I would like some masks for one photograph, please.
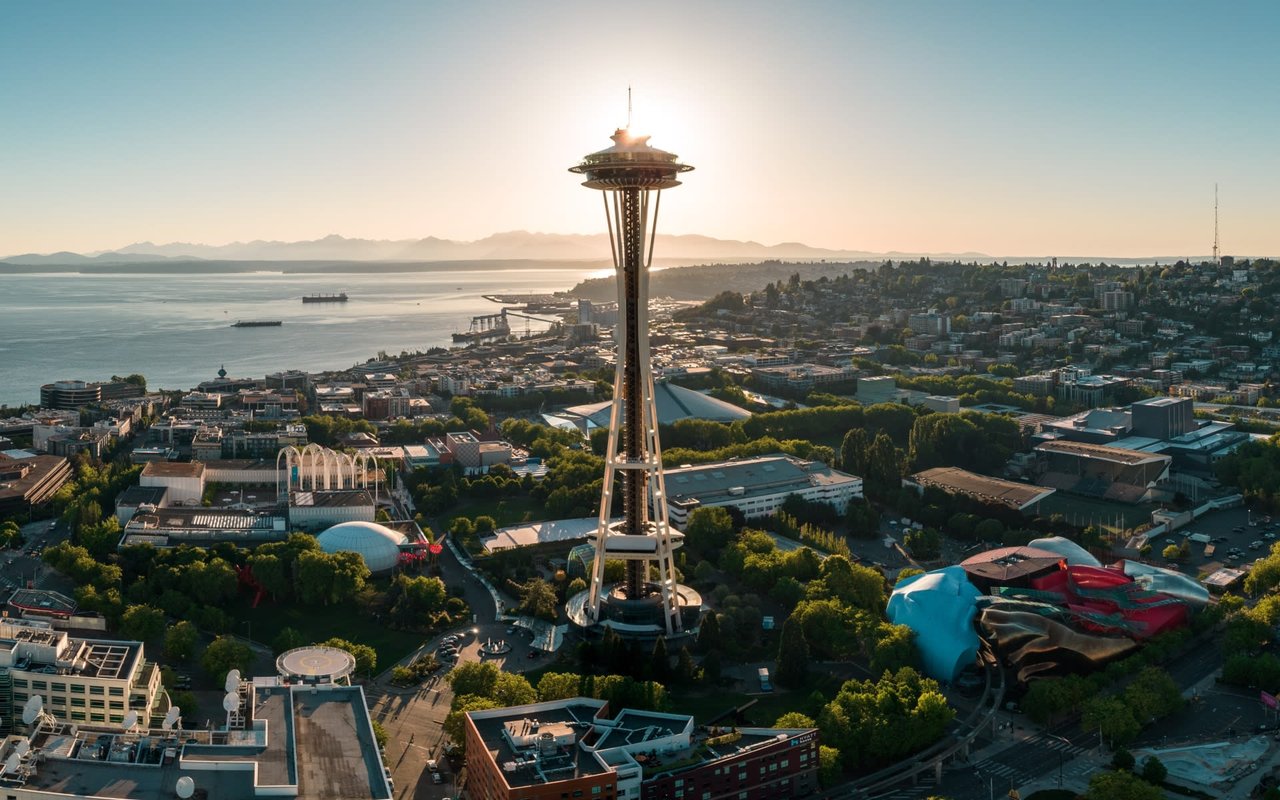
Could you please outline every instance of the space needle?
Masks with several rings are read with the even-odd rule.
[[[701,599],[697,592],[677,582],[673,552],[683,544],[683,534],[670,526],[663,478],[649,346],[648,287],[661,191],[681,185],[677,176],[694,168],[678,161],[676,155],[649,146],[649,136],[637,136],[624,127],[612,135],[613,146],[588,155],[569,171],[584,176],[583,186],[601,191],[616,275],[619,314],[615,332],[616,362],[603,487],[597,527],[590,536],[594,557],[589,590],[571,598],[566,609],[571,620],[580,627],[601,634],[606,626],[625,638],[652,639],[660,636],[677,637],[695,631]],[[625,580],[611,585],[605,582],[605,560],[625,561]],[[621,484],[623,520],[612,522],[613,494]]]

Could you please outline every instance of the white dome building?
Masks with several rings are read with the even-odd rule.
[[[400,545],[407,543],[407,537],[403,534],[376,523],[361,521],[350,521],[334,525],[319,535],[316,539],[325,553],[352,552],[360,554],[369,570],[375,574],[390,572],[398,562]]]

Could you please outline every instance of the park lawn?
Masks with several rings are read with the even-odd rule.
[[[331,606],[307,606],[295,603],[282,603],[264,599],[256,609],[251,607],[248,597],[241,597],[228,611],[236,622],[236,635],[247,635],[251,629],[254,641],[271,646],[282,629],[291,627],[299,631],[307,642],[320,642],[335,637],[372,647],[377,652],[377,672],[383,672],[423,643],[425,636],[420,633],[390,629],[378,623],[361,602]]]

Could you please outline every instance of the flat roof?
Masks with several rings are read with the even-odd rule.
[[[144,465],[141,475],[145,477],[199,477],[203,475],[206,466],[201,462],[183,462],[151,461]]]
[[[142,486],[138,485],[128,487],[117,496],[116,507],[134,507],[144,504],[158,505],[162,502],[167,491],[167,486]]]
[[[559,703],[540,703],[533,706],[499,710],[506,713],[468,712],[469,716],[491,756],[502,770],[503,777],[510,787],[528,786],[606,773],[611,769],[594,756],[576,745],[592,731],[592,724],[604,702],[579,699]],[[523,749],[516,748],[508,734],[508,725],[514,725],[517,734],[535,734],[544,730],[572,731],[573,744],[557,746],[554,751],[531,763]]]
[[[955,467],[939,467],[919,472],[912,476],[911,480],[921,486],[961,493],[979,499],[1002,504],[1021,510],[1053,494],[1055,490],[982,475]]]
[[[309,800],[390,800],[391,795],[360,687],[333,686],[311,687],[280,685],[272,679],[258,679],[252,685],[244,729],[125,732],[103,726],[65,725],[41,733],[34,744],[46,757],[25,781],[24,789],[77,796],[128,798],[172,796],[179,777],[189,777],[207,797],[222,800],[252,800],[278,788],[297,787],[284,793]],[[174,750],[178,757],[165,763],[165,751]]]
[[[744,497],[798,490],[817,485],[834,485],[860,482],[860,478],[837,471],[820,462],[804,460],[781,454],[765,456],[664,470],[665,487],[671,501],[695,497],[704,502],[725,497]]]
[[[1191,398],[1160,396],[1137,401],[1131,405],[1135,406],[1164,407],[1193,402]]]
[[[76,610],[76,604],[73,599],[56,591],[34,589],[18,588],[7,600],[9,605],[29,612],[62,616],[68,616]]]
[[[329,508],[374,506],[373,496],[365,489],[352,490],[320,491],[295,491],[289,494],[289,503],[291,507],[322,507]]]
[[[588,517],[534,522],[500,528],[481,537],[481,543],[487,552],[552,542],[561,542],[584,540],[598,528],[598,517]]]
[[[1062,453],[1128,465],[1136,465],[1146,463],[1167,462],[1171,460],[1170,456],[1115,447],[1059,440],[1039,444],[1034,449],[1038,451]]]
[[[135,532],[156,531],[239,531],[272,530],[277,528],[276,522],[284,519],[273,515],[229,510],[220,510],[201,508],[164,508],[135,514],[127,525],[126,530]]]

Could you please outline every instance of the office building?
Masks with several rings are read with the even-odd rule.
[[[747,519],[767,517],[775,513],[792,494],[810,501],[830,504],[840,515],[846,511],[849,501],[863,497],[863,478],[841,472],[822,463],[779,454],[665,470],[670,520],[682,527],[696,508],[704,506],[736,507]]]
[[[191,798],[202,800],[258,800],[262,798],[294,797],[309,800],[391,800],[393,787],[378,747],[362,687],[345,685],[327,674],[325,680],[301,679],[278,661],[281,676],[229,682],[222,712],[206,725],[182,728],[177,711],[153,723],[145,717],[134,727],[91,721],[68,726],[55,716],[43,716],[29,733],[0,740],[0,761],[14,764],[0,776],[0,795],[9,800],[49,800]],[[324,657],[322,649],[311,657]]]
[[[40,696],[46,711],[58,721],[76,723],[120,724],[128,711],[137,711],[144,720],[164,715],[168,707],[168,699],[162,688],[159,668],[144,659],[144,646],[141,642],[71,638],[65,631],[55,630],[46,620],[0,618],[0,717],[9,729],[21,724],[19,715],[30,697]]]
[[[72,475],[68,458],[52,455],[38,455],[22,450],[10,450],[0,453],[0,514],[5,516],[25,512],[50,500]]]
[[[563,798],[594,798],[598,800],[762,800],[766,798],[802,798],[817,792],[818,730],[812,729],[738,728],[721,732],[696,726],[692,716],[625,709],[612,718],[606,702],[583,697],[498,709],[465,713],[469,797],[475,800],[549,800]]]

